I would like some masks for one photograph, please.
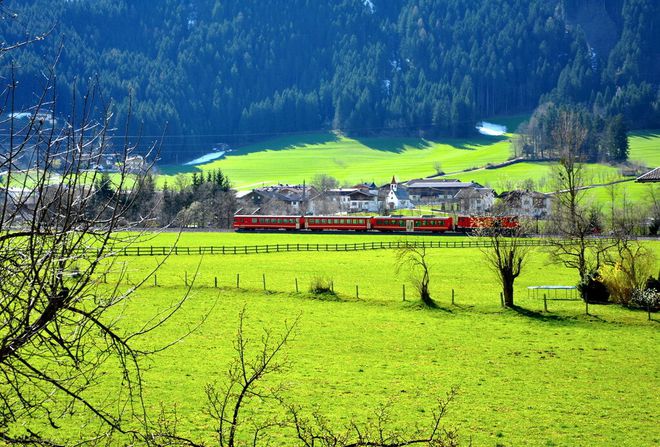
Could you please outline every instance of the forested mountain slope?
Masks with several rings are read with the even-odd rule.
[[[143,134],[160,134],[166,122],[169,136],[163,147],[163,156],[196,147],[280,133],[333,128],[356,134],[387,133],[463,136],[472,131],[475,121],[491,115],[531,111],[542,101],[583,103],[603,115],[625,114],[629,127],[660,127],[660,114],[658,110],[660,9],[656,0],[608,0],[604,1],[550,0],[280,0],[165,0],[155,1],[99,0],[6,0],[1,3],[4,14],[16,14],[12,20],[3,22],[2,40],[10,42],[51,29],[48,38],[2,58],[3,74],[12,63],[22,84],[17,99],[22,108],[32,103],[43,81],[42,73],[62,48],[57,69],[59,89],[58,113],[65,114],[72,102],[71,85],[84,89],[90,77],[99,80],[105,98],[115,100],[115,120],[122,120],[128,109],[128,93],[134,98],[133,114],[144,124]]]

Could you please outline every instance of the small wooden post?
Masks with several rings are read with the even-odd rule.
[[[360,300],[359,299],[359,287],[360,286],[356,285],[356,299]]]
[[[107,283],[107,273],[104,273],[103,276],[104,280],[103,278],[104,283],[108,284]]]
[[[547,312],[548,312],[547,301],[547,296],[544,292],[543,298],[544,302],[544,311]]]
[[[237,273],[236,280],[236,287],[239,288],[240,288],[240,275],[241,274]]]
[[[330,284],[332,293],[334,293],[334,281],[331,281]]]
[[[589,303],[587,299],[585,299],[585,309],[586,315],[589,315]]]
[[[503,292],[500,292],[501,307],[505,307],[504,305],[504,301]]]
[[[217,288],[218,286],[218,279],[216,275],[214,278],[214,287]]]
[[[456,290],[452,289],[451,299],[452,305],[455,305],[455,291]]]
[[[157,281],[157,276],[158,275],[154,274],[154,286],[156,287],[158,286]]]
[[[263,288],[265,292],[266,289],[266,277],[264,272],[262,275],[263,283]]]
[[[405,284],[403,284],[402,287],[402,292],[403,300],[405,303],[406,299],[406,293]]]
[[[188,286],[188,275],[186,270],[184,273],[184,278],[185,286]]]
[[[297,294],[299,291],[298,283],[298,279],[296,277],[295,280],[295,289]]]

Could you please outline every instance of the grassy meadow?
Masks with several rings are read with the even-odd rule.
[[[433,141],[419,138],[351,138],[331,133],[320,133],[287,136],[249,145],[232,152],[226,158],[196,167],[203,171],[220,168],[228,175],[237,190],[246,190],[259,186],[280,183],[296,183],[309,182],[316,174],[329,174],[346,186],[365,181],[383,185],[394,175],[402,181],[436,174],[435,166],[438,162],[448,178],[457,178],[463,181],[475,181],[493,188],[498,192],[521,187],[527,179],[533,180],[536,190],[552,191],[550,180],[552,163],[538,162],[525,162],[495,169],[484,169],[486,165],[500,163],[512,157],[511,134],[501,137],[476,137],[469,139]],[[630,161],[650,167],[660,166],[660,133],[656,130],[630,132]],[[623,179],[617,167],[600,164],[588,164],[587,169],[587,183],[600,185]],[[619,187],[631,200],[643,201],[648,188],[629,182]],[[610,194],[606,186],[598,186],[588,193],[595,200],[605,204]],[[166,181],[172,184],[178,168],[165,166],[158,181],[161,186]],[[514,117],[509,125],[520,121],[521,117]],[[468,172],[459,172],[467,169],[475,169]]]
[[[629,134],[630,153],[629,158],[631,161],[640,163],[650,168],[660,167],[660,130],[649,130],[647,131],[634,131]]]
[[[547,255],[535,250],[516,285],[516,301],[521,310],[504,310],[499,306],[498,286],[478,249],[433,249],[430,253],[432,296],[438,301],[438,309],[423,309],[416,303],[408,273],[395,274],[395,251],[281,253],[227,256],[171,256],[157,273],[158,287],[150,280],[137,291],[125,312],[126,326],[145,320],[187,292],[183,282],[198,273],[188,301],[174,319],[146,342],[150,347],[171,341],[207,318],[193,334],[153,358],[144,375],[148,408],[157,411],[161,402],[176,407],[181,431],[209,440],[214,423],[204,412],[206,383],[222,383],[229,363],[240,310],[246,305],[248,333],[257,341],[262,327],[277,331],[300,315],[295,337],[285,351],[291,367],[267,384],[285,383],[287,399],[301,404],[307,413],[316,407],[339,425],[354,419],[363,421],[378,404],[393,400],[395,421],[403,427],[427,422],[435,398],[457,385],[460,391],[446,419],[447,426],[458,428],[464,442],[477,446],[652,446],[660,443],[658,382],[660,378],[658,321],[647,322],[645,313],[612,305],[590,306],[591,316],[584,315],[584,304],[578,301],[549,301],[549,312],[544,312],[542,299],[527,295],[527,285],[573,285],[577,274],[549,262]],[[180,246],[341,243],[400,240],[392,236],[203,233],[186,233],[179,237]],[[118,258],[115,269],[125,268],[128,275],[121,284],[126,288],[156,265],[158,258]],[[310,282],[317,277],[333,279],[338,298],[318,297],[308,293]],[[142,242],[146,245],[169,245],[179,236],[170,233]],[[285,432],[277,445],[296,445],[289,440]],[[407,302],[402,301],[402,285],[407,284]],[[660,242],[648,243],[660,256]],[[451,289],[455,290],[455,305],[451,305]],[[240,274],[240,288],[236,288],[236,274]],[[297,277],[300,291],[294,292]]]
[[[238,190],[249,189],[264,184],[309,182],[316,174],[327,174],[337,178],[342,183],[353,184],[363,181],[384,184],[395,175],[401,180],[427,176],[435,174],[434,163],[439,162],[446,173],[504,161],[510,156],[510,144],[506,138],[479,137],[462,140],[445,140],[438,142],[417,138],[351,138],[328,133],[290,136],[251,145],[238,149],[223,159],[200,166],[201,170],[221,168]],[[162,182],[169,177],[163,175]],[[166,168],[163,173],[171,172]]]

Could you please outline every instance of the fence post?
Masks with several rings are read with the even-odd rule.
[[[154,274],[154,286],[156,287],[158,286],[157,281],[157,276],[158,275]]]
[[[299,291],[298,283],[298,279],[296,277],[295,280],[295,289],[297,294]]]
[[[547,301],[547,296],[544,292],[543,298],[544,302],[544,311],[547,312],[548,312]]]
[[[262,275],[263,283],[264,292],[266,289],[266,277],[264,272]]]
[[[504,301],[503,292],[500,292],[501,307],[504,307]]]
[[[332,281],[330,282],[331,290],[334,294],[334,281]]]
[[[403,284],[402,287],[402,292],[403,300],[405,303],[406,299],[406,293],[405,284]]]
[[[451,294],[451,300],[453,306],[455,303],[455,291],[453,288]]]
[[[216,275],[214,278],[214,287],[217,288],[218,286],[218,279]]]
[[[356,285],[356,299],[360,300],[359,299],[359,287],[360,286]]]
[[[103,278],[103,282],[107,284],[107,273],[104,273],[103,276],[104,280]]]
[[[589,312],[589,303],[587,299],[583,300],[585,301],[585,309],[586,315],[590,315]]]
[[[240,288],[240,275],[241,274],[237,273],[236,282],[236,288]]]
[[[184,273],[184,281],[186,288],[188,285],[188,275],[186,270]]]

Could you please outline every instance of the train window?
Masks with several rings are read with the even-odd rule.
[[[322,223],[325,224],[327,223],[327,220],[326,219],[322,219]]]
[[[400,222],[399,220],[399,225],[400,227],[404,227],[405,225],[405,223],[402,219]]]
[[[414,225],[418,227],[421,226],[421,222],[419,221],[415,221]]]
[[[252,223],[257,223],[257,218],[252,218],[251,221],[252,219]]]

